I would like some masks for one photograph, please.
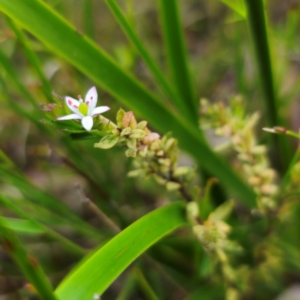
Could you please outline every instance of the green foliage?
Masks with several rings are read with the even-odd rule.
[[[56,295],[61,299],[69,298],[76,299],[91,299],[95,293],[102,294],[105,290],[130,263],[160,238],[177,228],[186,224],[183,207],[183,203],[174,203],[170,205],[159,209],[145,216],[134,223],[104,246],[83,261],[56,290]],[[89,277],[89,281],[82,286],[82,280]],[[91,274],[97,274],[97,276],[91,276]],[[153,220],[157,221],[153,225]]]
[[[9,229],[9,226],[5,222],[2,217],[0,220],[0,231],[1,239],[6,251],[8,252],[18,265],[27,278],[29,279],[40,296],[44,299],[49,300],[53,300],[57,299],[53,294],[51,286],[42,269],[35,257],[27,254],[21,243],[13,231]]]
[[[298,47],[299,7],[277,1],[224,0],[218,1],[159,1],[113,0],[100,1],[84,0],[79,6],[74,1],[0,0],[1,23],[0,80],[0,190],[2,263],[1,271],[9,284],[6,297],[33,299],[137,299],[142,297],[146,299],[273,299],[286,290],[300,271],[299,256],[299,180],[300,176],[299,153],[290,139],[298,137],[296,100],[299,92]],[[57,120],[66,113],[64,94],[75,95],[96,84],[100,102],[111,109],[105,115],[93,114],[93,129],[87,132],[78,120]],[[82,114],[88,115],[90,105],[86,102],[80,106]],[[57,288],[53,295],[51,284]]]

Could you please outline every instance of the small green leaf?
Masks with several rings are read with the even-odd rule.
[[[136,127],[136,129],[140,129],[144,130],[145,129],[147,125],[147,121],[142,121],[138,123]]]
[[[134,129],[130,135],[130,139],[140,139],[146,136],[146,134],[144,130],[140,129]]]
[[[132,131],[130,127],[126,127],[128,128],[124,128],[121,133],[121,136],[125,136],[131,134]]]
[[[128,157],[136,157],[136,153],[137,151],[133,149],[130,149],[130,148],[126,150],[125,155]]]
[[[189,172],[193,171],[193,168],[189,166],[184,166],[176,168],[173,174],[176,177],[187,175]]]
[[[208,219],[215,222],[218,221],[225,219],[232,211],[234,206],[234,201],[232,200],[230,200],[223,203],[219,206],[209,215]]]
[[[129,139],[128,138],[127,143],[128,148],[134,150],[136,153],[137,149],[136,150],[137,146],[136,148],[137,145],[137,140],[135,139]]]
[[[124,128],[123,125],[123,119],[124,117],[126,112],[121,108],[120,108],[117,114],[116,118],[117,124],[119,128]]]
[[[139,177],[144,175],[145,173],[146,172],[142,169],[135,169],[137,170],[133,170],[129,172],[128,172],[127,176],[130,177]]]
[[[161,185],[165,185],[167,183],[166,179],[165,179],[160,176],[156,174],[153,174],[153,177],[157,183]]]
[[[112,135],[108,135],[102,138],[99,143],[95,143],[94,146],[94,147],[104,149],[109,149],[113,147],[118,141],[119,140],[119,136],[114,135],[110,134]]]
[[[166,187],[168,191],[174,191],[180,189],[180,184],[176,182],[169,181],[168,183],[167,181]]]

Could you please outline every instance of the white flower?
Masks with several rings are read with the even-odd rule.
[[[57,118],[57,120],[81,120],[81,124],[85,130],[89,131],[93,128],[93,117],[94,117],[111,109],[107,106],[102,106],[96,107],[98,95],[95,87],[92,87],[87,93],[84,102],[81,98],[81,96],[78,96],[79,100],[76,100],[68,96],[65,97],[65,101],[70,110],[74,113],[69,115],[68,115]]]

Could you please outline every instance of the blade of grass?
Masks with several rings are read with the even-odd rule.
[[[95,37],[94,19],[93,12],[93,5],[92,0],[84,0],[82,3],[83,7],[82,11],[83,11],[84,32],[91,38],[94,39]]]
[[[19,104],[4,96],[4,98],[9,106],[20,113],[22,115],[27,118],[37,126],[46,129],[43,125],[40,124],[38,120],[41,115],[37,104],[35,100],[27,90],[19,79],[17,73],[9,60],[0,49],[0,63],[1,67],[5,70],[6,74],[17,89],[24,98],[25,99],[32,105],[32,107],[31,111],[20,106]]]
[[[152,288],[147,280],[143,274],[140,269],[136,268],[134,270],[136,274],[137,278],[141,288],[142,289],[145,296],[148,300],[159,300],[159,299]]]
[[[136,23],[134,11],[134,5],[133,0],[126,0],[125,6],[126,16],[128,21],[132,27],[133,29]]]
[[[95,229],[91,227],[77,216],[71,212],[71,210],[58,200],[53,197],[45,192],[36,187],[26,178],[22,172],[6,154],[0,149],[0,157],[5,164],[0,164],[0,180],[6,184],[10,184],[17,187],[25,196],[33,202],[41,206],[43,206],[57,213],[58,216],[64,217],[72,222],[73,226],[80,230],[78,231],[86,232],[91,231],[95,233]]]
[[[268,119],[268,123],[271,127],[283,125],[279,117],[278,110],[277,96],[275,90],[271,59],[268,38],[267,31],[267,27],[264,9],[264,4],[262,0],[258,0],[254,1],[250,0],[245,0],[246,3],[248,20],[250,27],[253,39],[258,67],[258,72],[264,95],[265,105],[265,112]],[[287,141],[288,140],[283,139],[276,135],[272,135],[274,148],[280,149],[281,155],[277,154],[280,157],[281,163],[280,169],[284,169],[288,164],[288,160],[292,155],[290,146]]]
[[[60,55],[100,85],[104,87],[121,102],[129,106],[138,114],[144,117],[155,127],[164,132],[172,130],[178,139],[182,149],[187,151],[196,158],[197,163],[213,174],[226,186],[237,193],[245,204],[251,206],[255,206],[255,192],[239,178],[228,165],[215,154],[207,145],[203,140],[200,131],[188,121],[185,121],[180,115],[172,113],[169,108],[165,106],[151,93],[144,88],[139,82],[122,70],[100,49],[88,39],[80,34],[65,21],[42,2],[34,0],[30,1],[30,5],[26,2],[19,0],[10,1],[6,0],[0,0],[0,10],[19,22],[28,30],[39,38],[51,49]]]
[[[26,37],[23,33],[21,29],[9,18],[5,18],[10,28],[12,29],[16,36],[22,46],[22,49],[33,67],[35,69],[36,73],[40,79],[42,84],[42,88],[49,102],[53,102],[52,91],[52,89],[47,78],[45,76],[40,65],[39,59],[38,58],[32,49]]]
[[[280,185],[280,189],[283,191],[284,191],[290,182],[291,178],[290,179],[291,173],[295,165],[299,160],[300,156],[300,147],[298,144],[298,148],[297,148],[293,157],[286,172],[283,177]]]
[[[35,100],[21,82],[20,83],[19,77],[17,73],[14,69],[11,63],[1,50],[0,51],[0,62],[2,67],[6,72],[10,79],[13,83],[15,86],[29,103],[31,104],[34,109],[34,114],[37,114],[39,111],[38,106]]]
[[[86,253],[85,249],[82,248],[58,233],[37,221],[36,221],[34,217],[31,217],[22,210],[17,207],[13,202],[2,195],[0,193],[0,202],[2,202],[5,206],[13,211],[22,218],[28,221],[37,228],[39,228],[41,231],[46,233],[51,237],[63,244],[67,250],[68,249],[71,252],[77,255],[82,256]]]
[[[25,219],[9,218],[3,218],[5,221],[5,225],[7,225],[10,229],[19,233],[33,234],[34,235],[40,234],[44,233],[44,229],[43,231],[39,226],[37,226],[33,223]]]
[[[27,180],[28,179],[20,175],[14,174],[10,169],[9,171],[5,170],[0,167],[0,174],[1,182],[7,183],[12,185],[18,188],[25,198],[38,205],[44,207],[57,214],[58,216],[66,218],[67,221],[71,223],[73,227],[77,229],[78,231],[87,234],[89,231],[89,235],[94,234],[98,234],[95,228],[86,223],[80,218],[76,215],[67,207],[57,199],[36,187]]]
[[[71,220],[73,218],[72,215],[74,215],[77,220],[73,220],[77,227],[81,231],[86,233],[87,232],[95,233],[95,229],[89,226],[76,216],[71,211],[68,207],[61,207],[60,201],[40,190],[32,185],[24,175],[22,172],[6,154],[0,149],[0,175],[2,169],[3,173],[1,174],[9,174],[2,177],[3,181],[9,184],[13,184],[14,185],[22,183],[17,187],[26,195],[31,199],[30,197],[35,197],[35,199],[44,200],[40,201],[32,199],[34,203],[45,206],[47,209],[52,208],[52,212],[57,212],[59,216],[63,212],[64,212],[61,217],[63,217],[67,220]],[[72,159],[74,163],[80,162],[80,169],[74,166],[70,166],[78,173],[90,180],[90,183],[94,186],[100,196],[101,195],[108,202],[108,195],[98,184],[99,179],[96,175],[96,173],[92,173],[93,166],[91,162],[87,161],[82,165],[83,160],[80,154],[82,153],[83,149],[73,146],[75,145],[68,140],[64,140],[67,153],[68,151],[68,159]],[[19,176],[19,180],[13,177],[15,172]],[[68,160],[67,165],[71,165],[71,161]],[[57,202],[59,207],[55,208],[55,207]],[[46,203],[44,203],[45,199],[46,195]],[[63,160],[65,159],[62,157],[60,158]],[[50,196],[50,199],[47,198]]]
[[[248,90],[248,85],[246,81],[245,74],[245,65],[244,52],[242,40],[244,35],[244,28],[241,26],[236,26],[235,33],[234,42],[235,46],[234,59],[234,64],[236,80],[236,92],[241,94],[244,95],[249,95]]]
[[[4,247],[18,265],[23,273],[26,277],[33,285],[38,293],[43,299],[48,300],[55,300],[57,299],[53,293],[51,286],[43,271],[38,262],[33,256],[27,254],[21,243],[15,234],[12,230],[7,227],[10,227],[6,224],[4,219],[0,216],[0,233]]]
[[[59,286],[56,290],[55,293],[59,299],[86,300],[92,299],[94,293],[102,294],[113,281],[142,253],[161,238],[179,227],[187,224],[184,210],[184,206],[182,202],[177,202],[158,209],[141,218],[124,230],[92,255],[81,263],[77,267]],[[80,284],[84,281],[87,284]],[[88,282],[85,278],[89,278]]]
[[[10,109],[16,113],[20,116],[29,121],[30,121],[37,126],[38,126],[38,123],[34,117],[26,110],[22,107],[18,105],[14,105],[16,104],[10,99],[6,86],[7,80],[6,80],[0,76],[0,80],[2,87],[2,92],[0,93],[0,97],[1,101],[3,101],[6,107]],[[0,64],[1,62],[1,53],[0,55]]]
[[[279,119],[277,109],[276,98],[274,84],[270,53],[267,32],[267,26],[265,18],[264,8],[262,0],[258,0],[254,1],[250,0],[245,0],[247,9],[248,20],[253,38],[258,64],[259,71],[259,75],[261,82],[263,91],[265,95],[266,106],[266,113],[268,117],[270,126],[274,126],[279,125]]]
[[[183,105],[188,108],[194,124],[198,124],[199,115],[198,114],[198,103],[195,96],[188,66],[188,62],[180,18],[179,14],[178,1],[176,0],[171,1],[159,0],[161,22],[165,41],[166,53],[173,83],[175,86],[179,94]]]
[[[130,273],[127,277],[126,276],[125,282],[122,287],[121,291],[118,296],[116,300],[127,300],[131,299],[131,295],[134,290],[137,283],[136,277],[132,269]]]
[[[150,71],[158,84],[162,91],[175,106],[180,110],[187,119],[190,114],[189,110],[184,102],[181,101],[181,100],[170,85],[165,76],[161,71],[160,67],[159,67],[151,56],[146,47],[142,42],[121,10],[115,0],[105,0],[106,3],[128,38],[144,61]]]

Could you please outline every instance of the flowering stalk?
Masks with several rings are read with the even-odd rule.
[[[204,128],[212,128],[216,137],[227,137],[227,146],[230,145],[238,153],[237,157],[240,167],[243,171],[242,175],[254,189],[258,196],[256,201],[261,212],[266,212],[276,208],[275,199],[278,192],[276,181],[276,172],[270,167],[267,155],[267,150],[265,146],[258,144],[254,130],[259,118],[258,112],[251,115],[246,115],[241,98],[237,97],[230,100],[230,104],[226,108],[223,103],[219,103],[211,104],[203,98],[201,101],[201,114],[202,112],[201,125]],[[219,149],[224,148],[219,146]]]
[[[195,172],[194,168],[190,167],[177,167],[178,153],[177,140],[172,137],[171,134],[167,134],[161,138],[159,134],[155,132],[151,132],[147,127],[147,121],[137,122],[132,111],[126,112],[121,108],[117,114],[117,125],[102,116],[99,116],[102,131],[106,132],[106,135],[97,143],[93,146],[103,149],[108,149],[118,144],[120,144],[126,147],[125,153],[127,157],[135,157],[135,170],[129,172],[128,176],[132,177],[143,176],[153,176],[156,181],[160,184],[165,185],[168,190],[178,190],[187,202],[192,201],[192,195],[187,191]]]

